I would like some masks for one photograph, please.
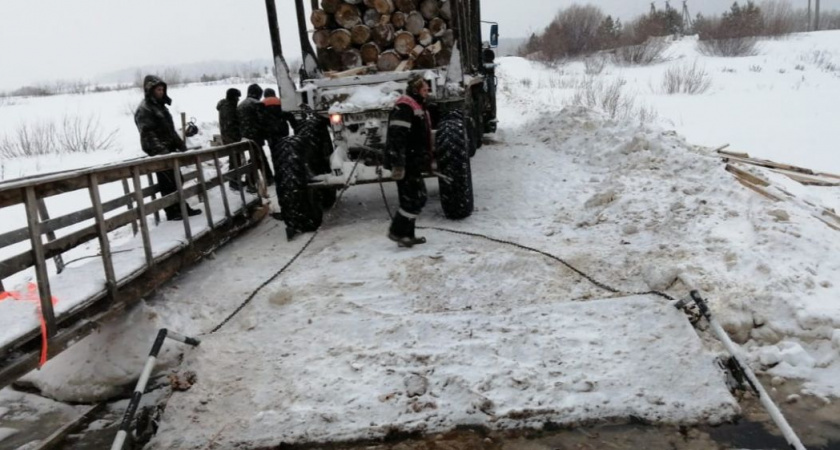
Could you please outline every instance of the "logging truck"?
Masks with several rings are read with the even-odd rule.
[[[276,73],[284,109],[293,112],[301,119],[293,137],[284,140],[281,151],[273,156],[282,176],[277,176],[278,191],[306,193],[281,196],[281,208],[299,218],[304,216],[310,225],[297,228],[318,228],[324,210],[332,206],[340,189],[349,185],[392,181],[390,172],[382,167],[389,113],[411,75],[420,72],[428,82],[431,90],[428,102],[435,134],[435,157],[437,169],[424,176],[438,179],[441,205],[446,218],[457,219],[468,217],[473,212],[473,191],[470,158],[482,144],[482,134],[496,131],[496,87],[494,53],[498,40],[498,23],[480,21],[480,0],[325,0],[295,1],[302,60],[297,85],[283,55],[277,24],[274,0],[266,0]],[[486,41],[481,38],[483,29],[488,31]]]

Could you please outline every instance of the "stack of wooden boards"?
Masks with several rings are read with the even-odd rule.
[[[451,2],[446,0],[321,0],[321,9],[313,10],[310,20],[315,29],[313,36],[321,66],[327,71],[340,72],[345,71],[361,72],[374,66],[378,71],[401,71],[415,69],[425,69],[448,65],[455,40],[455,33],[451,26]]]
[[[742,185],[773,201],[793,200],[796,196],[780,186],[772,184],[768,179],[748,169],[749,166],[766,168],[772,172],[781,174],[804,185],[815,186],[840,187],[840,175],[815,172],[809,169],[762,159],[752,158],[747,154],[718,149],[717,151],[726,163],[726,170],[733,174]],[[840,216],[833,210],[803,200],[804,204],[811,208],[814,216],[831,228],[840,231]]]

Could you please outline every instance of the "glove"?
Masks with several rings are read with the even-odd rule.
[[[402,180],[405,176],[405,168],[403,167],[394,167],[392,170],[392,178],[395,180]]]

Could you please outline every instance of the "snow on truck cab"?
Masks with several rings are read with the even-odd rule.
[[[435,135],[436,170],[424,176],[438,178],[442,209],[449,219],[467,218],[473,211],[473,192],[470,159],[481,145],[482,135],[496,131],[496,80],[493,48],[498,44],[498,23],[480,21],[480,0],[320,0],[311,0],[308,10],[304,0],[294,0],[303,59],[299,75],[300,85],[296,86],[282,52],[274,0],[266,0],[278,85],[285,110],[295,113],[301,119],[294,136],[285,140],[274,164],[282,173],[278,178],[278,191],[299,193],[278,199],[286,213],[306,218],[308,224],[302,231],[319,227],[324,209],[335,203],[337,191],[347,185],[390,181],[390,172],[382,167],[389,114],[397,99],[403,94],[408,78],[419,72],[431,86],[428,104]],[[482,27],[489,30],[488,41],[482,41]]]

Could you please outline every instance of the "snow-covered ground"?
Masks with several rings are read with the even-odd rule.
[[[377,186],[351,188],[300,261],[264,289],[221,333],[203,336],[202,346],[188,351],[178,371],[196,371],[199,380],[190,391],[175,394],[164,416],[154,448],[186,448],[213,439],[224,448],[244,439],[260,444],[383,436],[390,431],[435,430],[473,422],[496,427],[636,416],[672,423],[716,422],[738,411],[711,359],[721,349],[706,335],[701,343],[682,317],[659,298],[609,294],[546,258],[491,242],[427,230],[428,244],[411,250],[398,249],[384,237],[388,219]],[[751,169],[796,195],[796,199],[775,203],[738,184],[711,148],[730,142],[734,150],[824,171],[840,172],[840,157],[831,152],[838,114],[827,102],[840,92],[840,76],[817,66],[816,53],[840,62],[840,33],[824,32],[764,43],[759,57],[732,59],[697,57],[690,39],[673,44],[671,62],[644,68],[606,67],[602,79],[623,78],[638,104],[657,111],[658,120],[640,126],[636,117],[614,120],[597,111],[567,105],[585,76],[583,62],[552,69],[517,58],[500,59],[500,129],[472,160],[477,209],[471,218],[453,224],[441,216],[435,181],[428,181],[431,198],[420,224],[482,233],[549,251],[624,293],[668,288],[674,296],[687,293],[675,276],[686,273],[697,282],[730,335],[747,349],[753,368],[777,377],[802,379],[804,392],[832,400],[840,395],[840,234],[813,217],[812,203],[840,209],[840,187],[805,187],[762,169]],[[139,373],[156,328],[164,326],[195,336],[208,332],[297,252],[307,236],[286,243],[281,224],[268,220],[178,279],[135,314],[63,353],[28,379],[49,394],[64,399],[95,399],[110,387],[128,383]],[[713,77],[707,94],[667,96],[656,91],[666,68],[696,61]],[[225,85],[173,90],[202,121],[212,121]],[[184,347],[168,342],[160,364],[172,366]],[[396,202],[395,186],[386,186],[390,205]],[[113,339],[116,330],[125,330],[126,339]]]

